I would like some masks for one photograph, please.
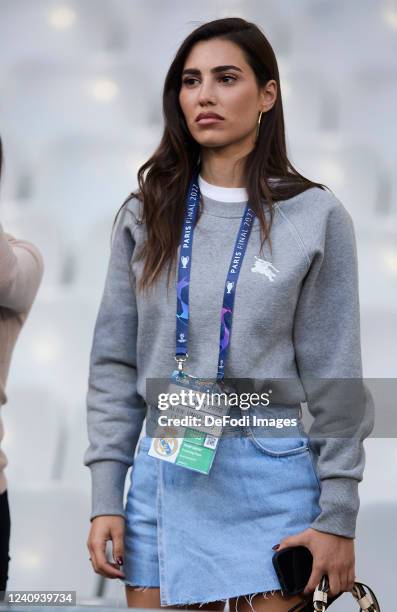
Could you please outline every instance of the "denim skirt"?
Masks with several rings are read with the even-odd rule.
[[[161,606],[204,603],[277,590],[282,590],[272,563],[273,546],[286,537],[307,529],[321,511],[319,504],[320,488],[315,459],[302,423],[300,406],[273,407],[260,412],[260,416],[296,419],[296,425],[288,428],[288,435],[260,426],[225,427],[209,474],[203,474],[147,455],[151,440],[149,436],[142,437],[134,460],[125,508],[124,568],[124,584],[136,587],[159,587]]]

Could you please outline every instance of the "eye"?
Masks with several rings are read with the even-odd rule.
[[[184,83],[182,84],[188,84],[189,81],[192,81],[197,80],[193,77],[188,77],[184,78],[182,82]]]
[[[187,77],[183,79],[182,83],[188,85],[189,85],[189,82],[194,81],[198,80],[197,79],[193,77]],[[223,75],[218,79],[232,79],[232,81],[236,81],[238,79],[234,76],[230,75]],[[229,82],[228,80],[227,82]]]

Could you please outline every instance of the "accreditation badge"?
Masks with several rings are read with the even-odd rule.
[[[224,427],[223,418],[230,412],[230,406],[227,398],[231,390],[225,383],[208,379],[199,378],[178,370],[173,370],[167,392],[170,401],[167,409],[162,411],[158,410],[157,414],[167,420],[168,435],[164,437],[164,428],[159,426],[163,433],[154,433],[148,453],[150,456],[208,475],[212,465]]]

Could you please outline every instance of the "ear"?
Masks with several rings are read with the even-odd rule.
[[[270,110],[274,105],[277,98],[277,82],[273,79],[271,79],[261,88],[260,93],[260,106],[259,111],[266,112]]]

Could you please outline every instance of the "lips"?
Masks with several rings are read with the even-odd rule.
[[[216,120],[223,120],[223,117],[215,113],[201,113],[197,116],[196,121],[198,122],[201,120],[209,119]]]

